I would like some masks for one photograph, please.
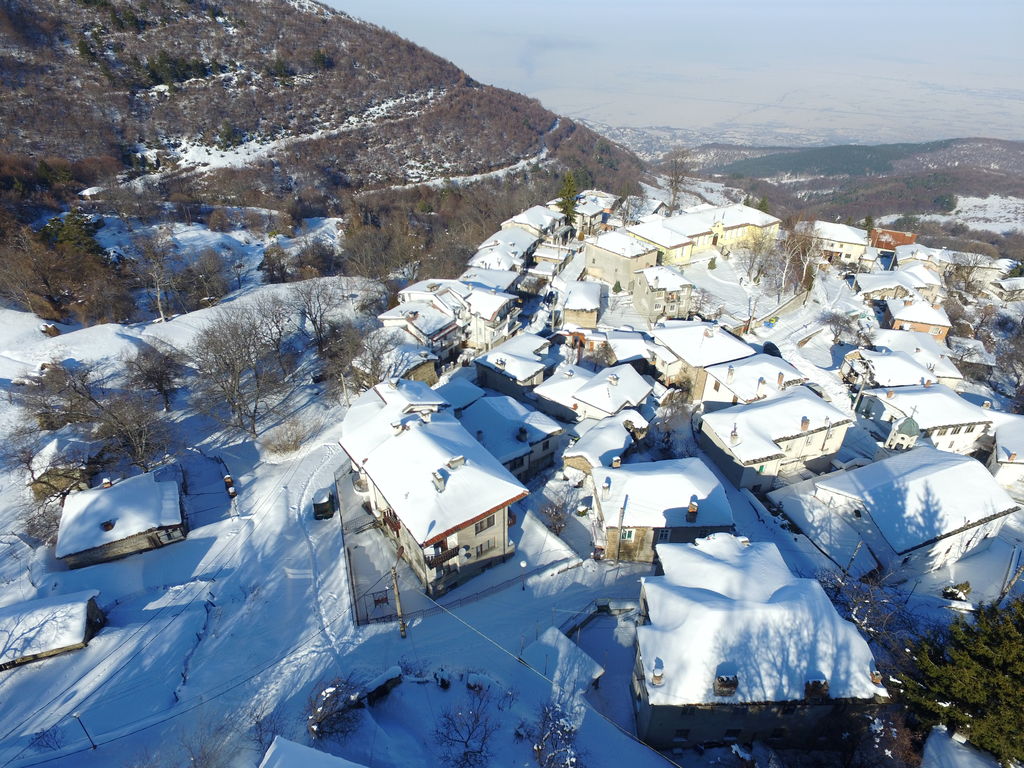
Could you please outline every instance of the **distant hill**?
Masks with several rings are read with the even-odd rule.
[[[72,178],[84,184],[118,171],[147,176],[165,197],[259,205],[296,197],[329,202],[344,191],[408,184],[431,179],[482,173],[555,155],[569,164],[588,164],[597,173],[638,172],[637,158],[571,120],[560,118],[526,96],[479,84],[449,62],[389,32],[309,0],[242,0],[221,4],[199,0],[0,0],[0,73],[4,96],[0,101],[0,195],[8,200]]]

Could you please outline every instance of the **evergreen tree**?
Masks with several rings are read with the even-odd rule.
[[[1003,607],[981,604],[972,620],[958,615],[947,631],[920,639],[913,649],[914,668],[901,677],[907,703],[924,725],[944,724],[950,729],[965,734],[973,745],[991,752],[1004,766],[1024,760],[1024,600],[1018,599]]]
[[[874,219],[872,215],[868,214],[868,215],[864,217],[863,222],[864,229],[868,230],[868,232],[875,228],[875,223]]]
[[[559,195],[558,205],[559,209],[566,217],[567,221],[570,225],[574,223],[576,215],[576,199],[578,191],[573,172],[568,170],[563,178]]]
[[[757,209],[765,213],[769,213],[769,204],[767,198],[763,196],[759,200],[757,204]]]

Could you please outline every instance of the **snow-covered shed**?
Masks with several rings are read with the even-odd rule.
[[[362,764],[356,763],[286,739],[276,734],[274,738],[258,768],[365,768]]]
[[[736,486],[765,492],[772,487],[777,476],[796,473],[806,469],[816,472],[824,471],[840,448],[847,430],[852,423],[849,417],[805,387],[795,386],[774,397],[729,407],[703,416],[698,438],[703,448]]]
[[[120,558],[186,539],[188,526],[179,495],[179,485],[176,479],[157,480],[155,471],[118,481],[109,486],[71,493],[65,500],[57,535],[56,556],[65,562],[69,568],[78,568]]]
[[[841,618],[816,580],[793,577],[773,543],[755,543],[723,533],[689,544],[660,544],[657,549],[665,575],[644,578],[641,593],[642,625],[637,628],[637,655],[633,678],[638,737],[657,748],[763,739],[772,745],[810,747],[840,731],[826,727],[859,717],[887,695],[868,645],[853,624]]]
[[[526,480],[541,470],[551,466],[555,455],[562,442],[558,437],[564,429],[549,416],[531,408],[506,395],[482,397],[467,407],[459,417],[462,424],[498,461],[520,480]]]
[[[376,386],[361,394],[352,404],[343,421],[340,444],[359,473],[373,511],[385,524],[383,530],[394,537],[403,550],[404,556],[431,594],[440,594],[492,564],[508,557],[515,548],[508,535],[508,506],[527,495],[527,490],[456,420],[447,402],[422,382],[394,380]]]
[[[884,570],[906,569],[920,572],[938,569],[988,545],[990,539],[998,534],[1008,515],[1020,509],[977,459],[922,446],[858,468],[840,471],[773,492],[768,497],[785,511],[788,517],[838,565],[860,575],[879,566]],[[874,567],[856,550],[861,542],[874,561]]]
[[[105,623],[105,616],[96,604],[97,590],[88,590],[70,594],[47,597],[0,607],[0,671],[27,663],[84,647]]]
[[[734,525],[732,509],[724,489],[712,471],[698,457],[624,464],[617,467],[595,467],[591,473],[595,511],[605,540],[594,542],[610,559],[650,562],[655,559],[655,545],[664,542],[690,542],[713,533],[733,530]]]

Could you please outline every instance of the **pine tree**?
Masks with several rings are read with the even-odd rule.
[[[558,205],[559,209],[566,217],[567,221],[570,225],[575,221],[576,213],[576,199],[578,191],[573,172],[568,170],[563,178],[559,195]]]
[[[870,233],[871,230],[875,228],[875,222],[873,216],[870,214],[864,217],[863,224],[864,228]]]
[[[973,745],[991,752],[1004,766],[1024,759],[1024,600],[1018,599],[1003,608],[993,605],[980,605],[972,622],[960,615],[955,619],[946,632],[920,639],[913,649],[914,669],[901,676],[906,702],[924,725],[943,724],[950,729],[965,734]]]
[[[757,209],[765,213],[769,213],[769,203],[767,197],[762,196],[759,200],[757,204]]]

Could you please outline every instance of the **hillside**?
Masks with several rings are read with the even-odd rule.
[[[578,159],[595,155],[604,168],[639,167],[635,159],[576,123],[558,117],[524,96],[477,83],[452,64],[395,35],[311,1],[245,0],[222,6],[200,0],[45,0],[3,0],[0,4],[0,65],[6,97],[0,103],[0,191],[10,200],[72,178],[82,183],[104,182],[113,172],[129,170],[150,180],[159,197],[257,205],[298,196],[319,208],[335,205],[340,192],[488,172],[552,154]],[[39,172],[39,160],[56,173]]]

